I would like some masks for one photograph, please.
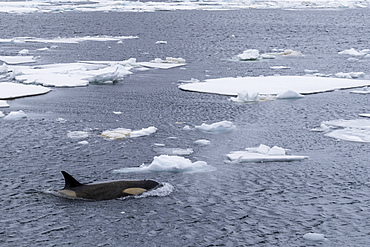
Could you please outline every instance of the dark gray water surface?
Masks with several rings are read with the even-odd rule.
[[[122,45],[115,42],[85,42],[78,44],[58,44],[58,48],[45,52],[35,52],[46,44],[0,44],[1,55],[15,55],[20,49],[29,49],[32,55],[39,55],[42,63],[71,62],[82,60],[124,60],[133,57],[142,62],[169,56],[185,58],[188,64],[183,69],[138,71],[113,85],[92,85],[82,88],[58,88],[45,95],[8,101],[10,108],[1,110],[5,112],[24,110],[29,118],[18,121],[0,121],[1,198],[0,241],[3,246],[370,246],[370,221],[369,144],[335,140],[310,130],[326,120],[357,118],[358,114],[370,111],[369,96],[350,94],[348,90],[312,95],[299,100],[285,100],[247,104],[234,104],[225,96],[185,92],[176,88],[179,80],[215,78],[228,76],[291,75],[304,75],[304,69],[316,69],[325,74],[344,72],[362,71],[369,75],[369,60],[351,62],[337,52],[353,47],[359,50],[369,48],[370,18],[369,8],[349,10],[290,11],[278,10],[193,11],[142,13],[69,13],[20,15],[0,14],[0,38],[31,36],[42,38],[106,35],[115,36],[138,35],[138,39],[124,40]],[[136,198],[95,202],[60,198],[45,191],[60,189],[65,185],[60,170],[66,170],[82,182],[88,182],[117,179],[146,178],[173,185],[175,189],[168,196]],[[127,167],[135,167],[152,161],[156,155],[154,143],[163,143],[169,148],[193,148],[195,152],[185,158],[205,161],[216,168],[214,172],[189,174],[183,173],[145,173],[115,174],[112,170]],[[300,162],[226,164],[223,156],[232,151],[256,146],[260,144],[273,145],[291,149],[293,154],[308,155],[310,159]],[[258,49],[262,52],[269,52],[274,48],[299,50],[306,56],[249,63],[229,61],[232,57],[248,49]],[[98,136],[104,130],[118,128],[142,129],[153,125],[159,129],[154,135],[133,139],[108,141]],[[183,130],[184,125],[195,126],[205,122],[209,124],[223,120],[230,120],[238,127],[233,133],[215,135]],[[85,146],[67,137],[67,132],[84,130],[92,134]],[[325,234],[326,241],[314,242],[303,239],[303,235],[310,232]],[[212,145],[198,148],[192,143],[198,139],[209,139]],[[288,66],[292,69],[277,71],[269,68],[278,65]],[[159,40],[168,41],[167,45],[154,44]],[[122,111],[120,116],[112,111]]]

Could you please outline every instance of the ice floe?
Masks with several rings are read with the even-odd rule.
[[[47,38],[25,37],[17,37],[9,39],[0,39],[0,43],[59,43],[76,44],[81,42],[90,41],[98,41],[102,42],[111,41],[121,41],[127,39],[136,39],[139,37],[137,36],[84,36],[86,37],[82,37],[62,38],[63,37],[51,38],[47,39]]]
[[[297,92],[292,90],[286,90],[288,91],[283,91],[285,92],[279,93],[276,97],[276,99],[295,99],[302,98],[306,97]]]
[[[339,119],[337,120],[325,121],[321,123],[320,127],[311,130],[314,131],[324,132],[326,136],[342,140],[357,142],[370,142],[370,119],[355,119],[349,120]]]
[[[1,110],[0,113],[0,118],[4,117],[5,115]]]
[[[17,111],[13,111],[11,112],[3,118],[4,120],[15,121],[25,118],[27,118],[27,115],[21,110]]]
[[[205,146],[210,145],[211,142],[209,140],[203,139],[199,139],[195,141],[194,140],[194,144],[198,145],[199,146]]]
[[[123,168],[119,169],[113,171],[117,173],[142,172],[161,172],[184,173],[188,173],[207,172],[215,170],[215,168],[209,165],[203,161],[199,161],[193,162],[190,160],[180,156],[161,155],[154,158],[151,164],[143,164],[138,167]]]
[[[34,85],[25,85],[17,83],[4,82],[0,82],[0,99],[12,99],[22,97],[38,95],[45,94],[52,90],[50,89],[42,86]]]
[[[130,12],[144,12],[180,10],[217,10],[240,9],[252,8],[269,9],[273,8],[294,9],[305,9],[309,8],[313,9],[332,8],[362,8],[367,7],[368,1],[348,0],[291,0],[287,1],[281,0],[276,1],[268,0],[251,0],[243,1],[213,0],[197,2],[198,1],[161,1],[163,2],[151,1],[147,2],[118,0],[116,1],[98,0],[94,1],[82,0],[73,2],[64,0],[40,0],[26,1],[12,1],[0,2],[0,12],[21,14],[32,13],[64,12],[77,11],[91,12],[95,11]]]
[[[176,155],[180,156],[189,155],[195,152],[194,151],[192,148],[181,149],[183,148],[172,148],[158,147],[153,150],[160,154],[167,155]]]
[[[165,57],[167,58],[164,60],[160,59],[162,58],[157,58],[148,62],[139,62],[138,64],[142,66],[153,68],[169,69],[172,68],[186,65],[186,60],[182,58]]]
[[[96,82],[116,81],[122,79],[126,76],[132,74],[131,70],[136,61],[135,59],[130,59],[128,60],[119,62],[95,63],[82,62],[76,63],[66,63],[30,66],[14,66],[10,67],[12,70],[12,77],[17,81],[26,84],[36,84],[45,86],[60,87],[68,87],[87,86],[89,83]]]
[[[312,241],[321,241],[325,240],[325,238],[324,234],[314,233],[306,233],[308,234],[304,234],[303,237],[304,239]]]
[[[0,61],[2,61],[8,64],[13,64],[11,65],[20,64],[29,63],[33,63],[37,61],[34,57],[35,56],[0,56]]]
[[[287,155],[286,150],[280,147],[275,146],[271,148],[269,146],[261,144],[258,148],[247,148],[242,151],[233,151],[227,154],[227,158],[233,163],[250,162],[281,162],[296,161],[303,160],[308,158],[308,156]]]
[[[366,52],[364,52],[358,51],[353,48],[339,52],[338,53],[338,54],[343,55],[358,56],[362,56],[366,55]]]
[[[274,59],[278,56],[287,57],[295,57],[302,56],[302,53],[298,51],[290,50],[292,49],[280,50],[274,50],[273,52],[260,54],[260,51],[256,49],[248,49],[244,51],[243,52],[243,53],[236,55],[236,59],[240,61],[255,61],[263,59]],[[273,67],[270,68],[274,69],[289,69],[289,67],[281,66],[277,66]]]
[[[134,130],[123,128],[118,128],[116,129],[103,131],[101,135],[102,136],[108,139],[114,140],[115,139],[135,138],[139,137],[151,135],[157,131],[157,128],[153,126],[150,127],[141,129],[142,130]]]
[[[264,77],[245,77],[231,78],[208,79],[203,82],[183,84],[179,85],[179,88],[183,90],[190,91],[208,93],[220,94],[224,95],[237,96],[239,92],[258,92],[265,95],[276,95],[282,92],[289,90],[295,91],[301,94],[308,94],[332,91],[338,89],[345,89],[365,86],[370,85],[370,81],[366,80],[360,80],[337,78],[316,77],[310,76],[270,76]]]
[[[222,122],[217,122],[209,125],[204,123],[203,124],[199,126],[195,126],[195,129],[197,129],[203,132],[210,133],[222,133],[229,132],[233,131],[236,127],[232,122],[228,121],[220,121]]]
[[[9,106],[5,100],[0,100],[0,108],[5,107],[9,107]]]
[[[350,93],[359,94],[370,94],[370,87],[365,87],[361,90],[356,90],[350,91]]]

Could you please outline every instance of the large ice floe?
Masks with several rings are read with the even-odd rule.
[[[0,99],[4,100],[5,99],[12,99],[22,97],[39,95],[47,93],[52,89],[41,86],[35,85],[26,85],[18,83],[4,82],[0,82]]]
[[[90,83],[95,82],[113,82],[122,79],[126,76],[132,74],[131,70],[136,64],[136,59],[133,58],[125,61],[99,62],[88,62],[66,63],[53,64],[30,66],[9,66],[9,70],[11,71],[11,77],[17,81],[26,84],[35,84],[52,87],[71,87],[86,86]]]
[[[83,37],[68,37],[47,38],[25,37],[18,37],[6,39],[0,39],[0,43],[13,43],[17,44],[22,43],[59,43],[76,44],[81,42],[90,41],[100,41],[104,42],[109,41],[121,41],[127,39],[136,39],[139,37],[137,36],[85,36]]]
[[[308,158],[308,156],[287,155],[286,150],[280,147],[275,146],[271,148],[268,146],[262,144],[256,148],[247,148],[242,151],[233,151],[228,154],[227,157],[230,161],[228,162],[232,163],[253,162],[281,162],[296,161],[303,160]]]
[[[7,64],[13,65],[18,64],[33,63],[38,61],[32,56],[0,56],[0,61],[2,61],[6,63]]]
[[[339,119],[337,120],[325,121],[321,123],[320,127],[311,130],[314,131],[324,132],[326,136],[338,139],[347,141],[360,142],[370,142],[370,119],[355,119],[349,120]]]
[[[193,162],[190,160],[183,157],[178,156],[162,155],[154,157],[152,164],[143,164],[138,167],[123,168],[119,169],[113,171],[117,173],[141,172],[162,172],[183,173],[190,173],[207,172],[215,170],[215,168],[209,165],[203,161],[199,161]]]
[[[246,77],[210,79],[203,81],[205,82],[188,83],[179,85],[179,88],[183,90],[188,91],[219,94],[224,95],[236,96],[241,92],[247,92],[250,94],[258,93],[262,95],[278,95],[278,94],[289,90],[297,92],[301,94],[309,94],[332,91],[339,89],[344,89],[362,87],[370,85],[370,81],[366,80],[360,80],[337,78],[331,78],[307,76],[268,76],[262,77]]]
[[[156,132],[157,130],[157,128],[153,126],[147,128],[143,128],[140,130],[134,130],[123,128],[118,128],[116,129],[103,131],[101,135],[103,137],[111,140],[115,140],[129,138],[135,138],[143,136],[148,136]]]
[[[246,0],[242,1],[234,0],[231,1],[227,0],[190,1],[185,0],[181,1],[152,1],[146,2],[118,0],[113,1],[109,0],[97,0],[93,1],[85,0],[74,1],[66,0],[43,0],[21,1],[9,1],[0,2],[0,12],[21,14],[30,13],[60,12],[73,11],[80,11],[91,12],[96,11],[133,12],[148,12],[164,10],[218,10],[256,8],[275,8],[296,9],[319,8],[362,8],[368,5],[367,0],[291,0],[279,0],[275,1],[269,0]]]

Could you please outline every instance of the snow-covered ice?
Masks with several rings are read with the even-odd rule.
[[[260,101],[260,96],[258,92],[253,93],[249,93],[246,91],[242,91],[244,92],[238,92],[237,97],[233,98],[235,97],[230,98],[231,101],[241,103],[256,102]]]
[[[201,146],[205,146],[210,145],[211,142],[209,140],[203,139],[199,139],[195,141],[194,140],[194,144]]]
[[[117,173],[141,172],[162,172],[183,173],[188,173],[207,172],[215,170],[215,168],[209,165],[203,161],[199,161],[193,162],[190,160],[180,156],[161,155],[154,158],[151,164],[143,164],[138,167],[123,168],[119,169],[113,171]]]
[[[38,95],[47,93],[52,90],[50,89],[42,86],[32,85],[25,85],[17,83],[4,82],[0,82],[0,99],[12,99],[22,97]]]
[[[337,78],[316,77],[310,76],[270,76],[264,77],[248,77],[209,79],[203,82],[183,84],[179,85],[179,88],[183,90],[189,91],[220,94],[224,95],[237,96],[239,92],[258,92],[265,95],[274,95],[289,90],[295,91],[301,94],[308,94],[332,91],[338,89],[345,89],[365,86],[370,85],[370,81],[366,80],[360,80]]]
[[[32,63],[36,62],[36,59],[32,56],[0,56],[0,61],[2,61],[6,63],[6,64],[10,64],[14,65],[17,64]]]
[[[238,55],[237,56],[238,59],[242,61],[245,61],[256,60],[260,58],[259,50],[255,49],[250,49],[246,50],[242,53]]]
[[[0,100],[0,108],[5,107],[9,107],[9,106],[5,100]]]
[[[365,87],[361,90],[356,90],[350,91],[350,93],[359,94],[370,94],[370,87]]]
[[[117,81],[133,73],[129,71],[136,65],[136,59],[133,58],[128,60],[122,61],[100,62],[89,62],[67,63],[53,64],[33,66],[8,66],[12,71],[12,77],[17,81],[26,84],[37,84],[45,86],[60,87],[69,87],[86,86],[92,82],[96,82]]]
[[[350,48],[350,49],[339,52],[338,53],[338,54],[343,55],[358,56],[363,56],[367,54],[364,52],[358,51],[353,48]]]
[[[123,128],[119,128],[111,130],[107,130],[102,132],[101,136],[105,137],[105,138],[113,140],[114,139],[137,138],[135,137],[147,136],[152,134],[156,132],[157,130],[157,128],[153,126],[150,127],[141,129],[142,130],[134,130]]]
[[[157,58],[148,62],[139,62],[138,64],[142,66],[153,68],[168,69],[172,68],[186,65],[186,60],[182,58],[165,57],[167,58],[164,60],[160,59],[162,58]]]
[[[319,131],[324,132],[326,136],[342,140],[357,142],[370,142],[370,119],[355,119],[349,120],[339,119],[337,120],[325,121],[321,123],[320,128],[311,129],[314,131]]]
[[[24,1],[8,1],[0,2],[0,12],[21,14],[32,13],[64,12],[77,11],[83,11],[88,12],[99,11],[110,12],[108,11],[121,12],[144,12],[180,10],[217,10],[240,9],[252,8],[267,9],[275,9],[279,8],[288,9],[301,9],[346,8],[362,8],[367,7],[368,1],[348,0],[280,0],[276,1],[266,0],[253,0],[239,1],[217,0],[203,1],[199,2],[195,1],[164,1],[160,2],[154,1],[145,2],[135,1],[127,1],[119,0],[115,1],[99,0],[93,1],[81,0],[77,2],[73,2],[64,0],[40,0]]]
[[[277,99],[294,99],[302,98],[306,97],[297,92],[292,90],[288,90],[283,92],[282,92],[277,95],[276,98]]]
[[[210,133],[222,133],[229,132],[233,131],[236,127],[232,122],[228,121],[220,121],[222,122],[217,122],[209,125],[204,123],[203,124],[199,126],[195,126],[195,128],[203,132]]]
[[[306,233],[308,234],[304,234],[303,237],[304,239],[312,241],[321,241],[325,240],[325,238],[324,234],[314,233]]]
[[[366,117],[370,118],[370,113],[362,113],[364,114],[360,114],[358,115],[362,117]]]
[[[13,111],[11,112],[3,118],[4,120],[15,121],[25,118],[27,118],[27,115],[21,110],[17,111]]]
[[[308,156],[287,155],[286,150],[280,147],[275,146],[271,148],[269,146],[261,144],[258,148],[247,148],[242,151],[233,151],[228,154],[227,157],[232,163],[249,162],[283,162],[303,160],[308,158]]]
[[[59,43],[76,44],[87,41],[98,41],[102,42],[111,41],[121,41],[127,39],[136,39],[139,37],[135,36],[87,36],[83,37],[78,37],[62,38],[62,37],[46,39],[47,38],[26,37],[18,37],[7,39],[0,39],[0,43]]]

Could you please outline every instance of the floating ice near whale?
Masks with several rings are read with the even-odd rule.
[[[280,147],[275,146],[271,148],[268,146],[262,144],[256,148],[247,148],[243,151],[232,151],[226,156],[231,162],[230,163],[253,162],[280,162],[297,161],[306,159],[309,157],[305,156],[287,155],[286,150]]]
[[[116,173],[143,172],[162,172],[183,173],[189,173],[206,172],[213,171],[216,169],[203,161],[199,161],[193,162],[190,160],[180,156],[161,155],[154,158],[151,164],[142,164],[141,166],[137,167],[122,168],[113,171]]]

